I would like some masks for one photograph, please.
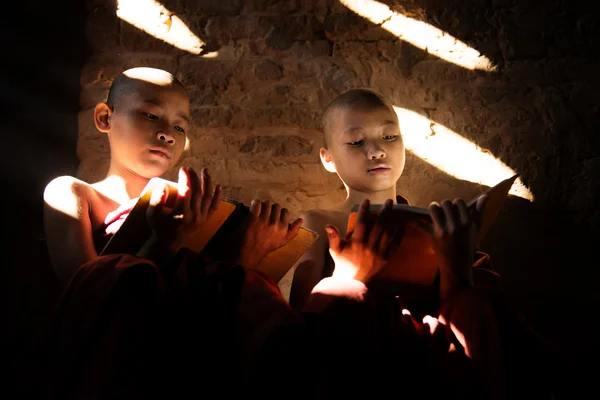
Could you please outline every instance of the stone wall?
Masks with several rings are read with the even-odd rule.
[[[598,12],[577,2],[529,0],[430,0],[380,1],[394,11],[438,28],[480,52],[497,67],[494,71],[472,70],[453,64],[394,36],[380,25],[364,19],[338,0],[309,1],[305,0],[164,0],[166,27],[176,15],[205,43],[201,55],[191,54],[152,37],[117,17],[115,0],[88,0],[88,40],[93,52],[81,74],[82,96],[77,154],[81,162],[79,176],[89,181],[102,178],[109,154],[106,138],[93,128],[92,107],[103,99],[112,79],[126,67],[151,66],[172,70],[184,83],[192,96],[195,128],[190,135],[191,145],[180,164],[200,168],[206,165],[225,188],[225,195],[248,202],[254,197],[279,201],[296,214],[305,209],[330,206],[344,197],[338,177],[324,171],[317,156],[322,142],[318,126],[320,111],[337,94],[354,87],[370,87],[389,97],[395,105],[415,112],[461,135],[521,174],[521,178],[536,198],[534,203],[512,196],[484,243],[509,287],[541,325],[550,324],[552,309],[563,300],[556,290],[557,285],[570,290],[569,300],[577,311],[589,305],[593,291],[589,274],[599,275],[584,264],[586,244],[596,241],[600,220],[597,182],[600,177],[597,133],[600,123],[597,95],[600,86],[598,52],[600,41]],[[481,191],[480,185],[456,178],[409,152],[406,168],[397,189],[418,206],[449,197],[470,197]]]

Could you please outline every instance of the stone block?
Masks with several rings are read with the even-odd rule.
[[[280,79],[283,75],[283,70],[281,66],[277,63],[271,60],[267,59],[257,65],[254,69],[254,74],[257,79],[262,80],[268,80],[275,81]]]

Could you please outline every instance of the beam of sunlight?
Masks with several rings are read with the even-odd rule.
[[[406,149],[430,164],[443,171],[459,179],[476,183],[490,187],[495,185],[499,182],[516,174],[515,171],[483,149],[449,129],[413,111],[398,107],[394,107],[399,119],[402,135]],[[534,201],[534,196],[518,177],[508,193],[531,201]]]
[[[339,0],[343,4],[357,14],[379,26],[401,39],[442,59],[468,69],[475,70],[495,71],[496,67],[489,59],[471,47],[445,32],[427,23],[410,18],[393,11],[386,5],[374,0]]]
[[[171,45],[193,54],[199,55],[202,51],[205,44],[194,34],[178,16],[172,13],[160,3],[154,0],[117,0],[117,9],[116,13],[118,17],[146,33]],[[207,55],[210,58],[215,58],[214,52]]]

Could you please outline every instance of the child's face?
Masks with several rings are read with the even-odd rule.
[[[186,141],[186,135],[190,127],[190,103],[189,98],[184,89],[178,85],[166,86],[160,86],[146,82],[135,83],[135,89],[126,94],[122,98],[114,107],[110,120],[109,138],[111,147],[111,156],[126,168],[139,175],[150,178],[162,175],[175,165],[183,153]]]
[[[348,109],[337,110],[332,116],[331,129],[328,149],[321,149],[321,159],[328,170],[334,170],[349,188],[367,193],[380,191],[389,189],[395,186],[402,173],[405,162],[405,151],[396,114],[388,108],[383,107],[370,110]]]

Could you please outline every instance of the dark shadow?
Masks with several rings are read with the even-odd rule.
[[[42,194],[46,183],[58,175],[75,174],[78,162],[75,153],[78,130],[77,120],[80,93],[79,74],[88,54],[85,39],[85,2],[74,0],[59,3],[41,2],[34,5],[17,2],[12,3],[11,17],[2,26],[3,49],[2,100],[3,117],[0,122],[0,131],[5,144],[1,164],[3,172],[2,187],[2,275],[0,279],[2,283],[2,356],[5,384],[1,393],[8,398],[15,388],[27,391],[32,382],[22,378],[32,376],[25,361],[38,340],[36,335],[56,294],[51,283],[52,275],[38,259],[37,240],[43,233],[42,212]]]

